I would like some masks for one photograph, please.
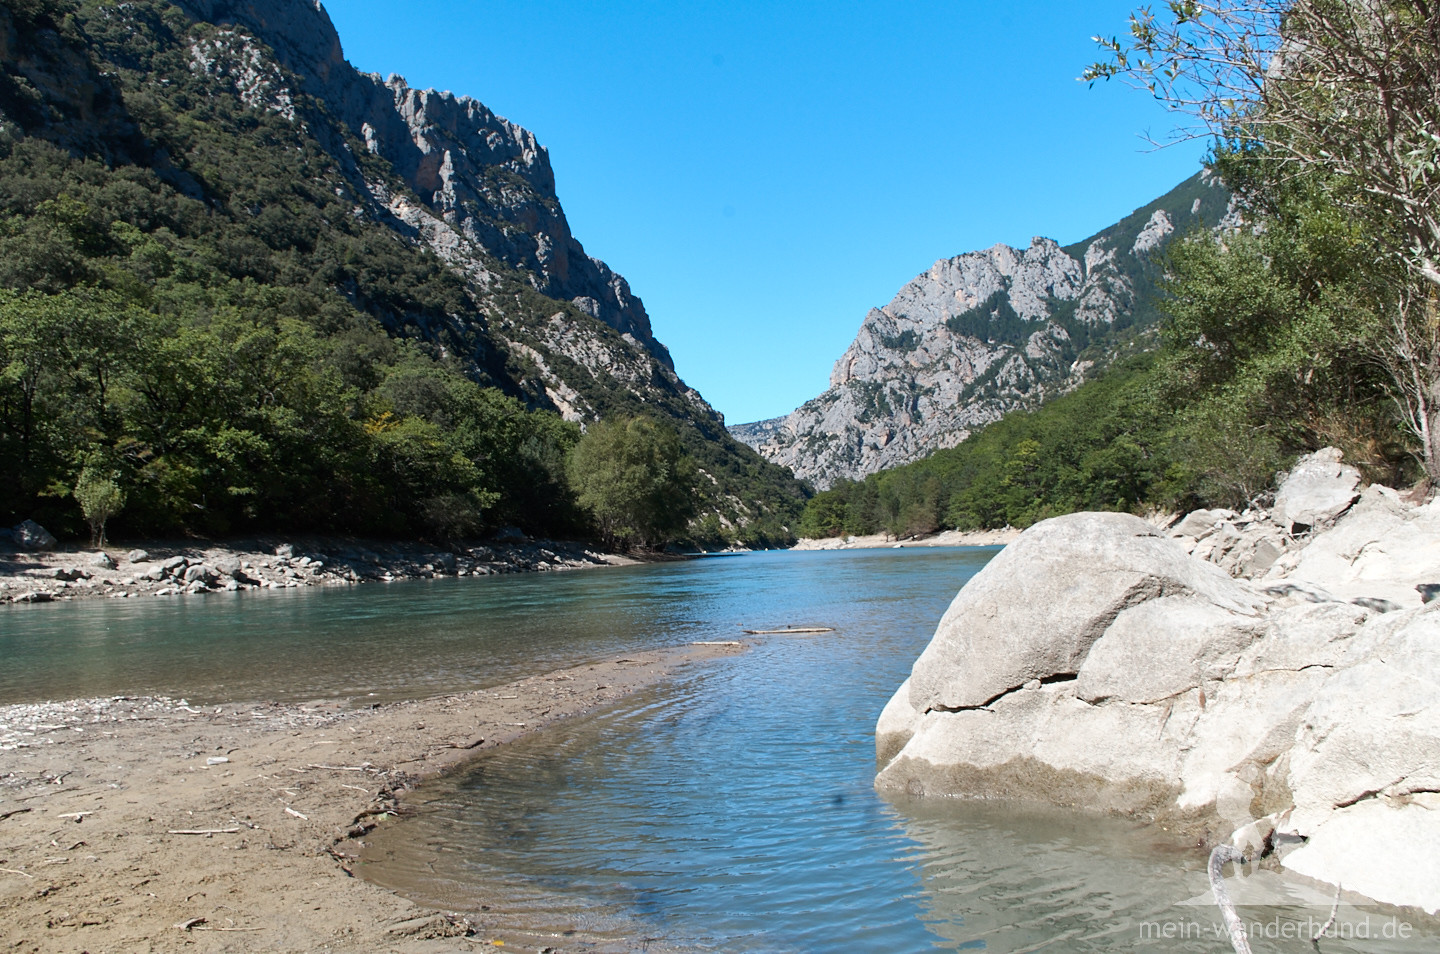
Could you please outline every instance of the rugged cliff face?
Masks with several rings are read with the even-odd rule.
[[[246,105],[270,109],[308,124],[380,207],[449,262],[483,283],[488,277],[487,258],[522,272],[540,294],[571,303],[642,346],[666,368],[674,370],[667,350],[654,338],[644,306],[625,281],[600,260],[590,258],[572,234],[559,201],[547,150],[531,132],[496,115],[477,100],[447,92],[410,89],[403,77],[359,73],[344,60],[339,38],[321,4],[300,0],[239,1],[193,0],[181,4],[195,19],[221,27],[212,37],[191,41],[191,67],[228,81]],[[345,133],[360,139],[368,153],[383,160],[406,187],[400,194],[380,178],[366,176],[350,155]],[[340,130],[331,129],[322,117],[298,115],[291,81],[339,122]]]
[[[1001,245],[939,261],[901,289],[888,305],[869,311],[853,343],[835,364],[828,390],[782,419],[732,426],[732,434],[821,488],[918,459],[955,443],[1011,410],[1066,391],[1112,358],[1117,341],[1155,321],[1151,299],[1157,268],[1157,254],[1170,238],[1197,226],[1213,226],[1227,209],[1228,193],[1211,180],[1198,174],[1164,197],[1082,243],[1066,248],[1039,236],[1024,250]]]

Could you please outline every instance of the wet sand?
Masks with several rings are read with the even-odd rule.
[[[422,779],[436,776],[555,721],[595,710],[669,678],[682,668],[744,651],[740,644],[700,644],[626,655],[475,692],[362,709],[331,700],[302,705],[249,704],[199,707],[164,698],[119,698],[0,707],[0,952],[291,951],[439,952],[489,949],[579,951],[585,943],[572,937],[488,933],[483,921],[424,908],[350,875],[349,867],[368,832],[403,813],[402,796]]]

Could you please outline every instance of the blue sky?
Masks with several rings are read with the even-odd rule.
[[[1090,88],[1074,79],[1096,55],[1090,36],[1123,32],[1131,2],[750,2],[605,2],[521,0],[403,4],[395,0],[326,0],[350,63],[363,70],[404,75],[411,84],[473,96],[501,115],[530,129],[550,151],[559,194],[574,232],[589,252],[625,275],[647,306],[656,335],[671,348],[678,372],[733,423],[782,415],[827,388],[830,367],[852,340],[868,308],[886,304],[903,284],[937,260],[1001,242],[1024,246],[1036,234],[1071,243],[1102,229],[1197,171],[1205,145],[1192,143],[1155,151],[1141,136],[1163,137],[1174,124],[1148,96],[1114,83]]]

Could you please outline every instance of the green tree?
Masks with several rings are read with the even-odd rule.
[[[638,417],[598,422],[589,426],[571,453],[567,467],[568,479],[581,507],[589,511],[606,542],[612,545],[654,547],[669,541],[682,532],[696,511],[697,473],[672,427],[653,419]]]
[[[101,547],[105,546],[105,528],[108,520],[123,508],[125,501],[125,493],[116,480],[114,472],[102,467],[87,465],[82,471],[72,494],[79,504],[85,519],[91,529],[93,546]]]

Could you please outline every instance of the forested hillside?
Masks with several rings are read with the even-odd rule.
[[[122,502],[110,522],[111,535],[296,530],[446,537],[512,524],[540,533],[587,533],[596,526],[565,472],[585,421],[648,417],[673,430],[696,470],[693,530],[710,542],[781,543],[804,501],[804,490],[786,473],[728,437],[719,416],[678,377],[625,280],[586,255],[565,224],[544,150],[531,135],[470,100],[416,90],[350,69],[322,9],[303,0],[186,3],[19,0],[0,8],[0,476],[0,522],[33,517],[65,535],[84,527],[76,486],[109,482]]]

